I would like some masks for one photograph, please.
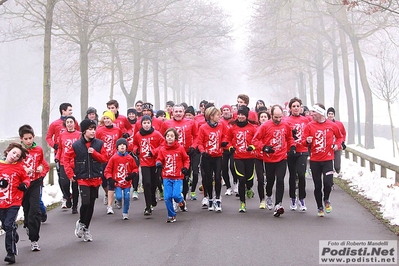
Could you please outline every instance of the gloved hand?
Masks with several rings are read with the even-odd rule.
[[[122,137],[126,139],[130,137],[129,133],[124,133],[123,132]]]
[[[148,151],[148,157],[153,157],[153,153],[150,151]]]
[[[0,182],[0,188],[6,188],[8,185],[9,184],[7,180],[5,179],[1,179]]]
[[[255,147],[253,145],[249,145],[246,150],[246,151],[250,151],[248,152],[255,150]]]
[[[59,145],[58,144],[54,144],[53,148],[55,149],[53,150],[58,150]]]
[[[274,153],[275,151],[272,146],[269,146],[265,145],[262,150],[267,153]]]
[[[222,148],[227,146],[228,142],[222,142],[221,145]]]
[[[163,166],[161,162],[156,162],[156,168],[160,170],[161,168],[162,170]]]
[[[140,152],[139,148],[138,147],[134,153],[137,155],[135,156],[139,156]]]
[[[346,146],[345,142],[342,142],[341,144],[342,150],[345,150],[346,148]]]
[[[130,173],[126,178],[125,176],[125,181],[129,181],[132,180],[138,176],[139,175],[135,172],[132,173]]]
[[[108,181],[108,185],[109,187],[114,188],[115,186],[115,180],[110,177],[106,180]]]
[[[184,166],[181,170],[181,171],[184,176],[188,176],[189,172],[189,170],[185,167]]]
[[[23,183],[19,183],[21,184],[17,187],[19,190],[24,192],[27,191],[27,185],[26,184],[22,182]]]
[[[288,156],[292,156],[296,154],[296,147],[295,146],[291,146],[289,152],[288,151]]]
[[[210,156],[208,153],[204,152],[202,154],[202,158],[209,158]]]
[[[193,156],[195,153],[196,152],[194,148],[193,147],[189,147],[189,151],[187,153],[189,156]]]
[[[236,150],[237,149],[233,146],[230,146],[228,150],[229,150],[230,154],[233,154]]]
[[[295,141],[296,140],[299,138],[295,135],[297,134],[297,129],[293,129],[292,131],[292,135]]]

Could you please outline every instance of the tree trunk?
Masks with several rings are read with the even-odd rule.
[[[355,118],[354,109],[354,102],[350,80],[349,63],[347,47],[346,39],[344,31],[341,29],[339,29],[340,44],[342,56],[343,74],[344,83],[346,96],[347,108],[348,117],[347,134],[347,144],[355,144],[355,123],[354,116]]]
[[[315,54],[316,58],[315,59],[316,63],[317,83],[317,102],[320,103],[325,104],[324,87],[324,63],[323,48],[323,44],[320,36],[317,39],[317,50]]]
[[[314,91],[313,78],[313,74],[310,68],[308,69],[309,81],[309,88],[310,92],[309,90],[310,98],[310,106],[307,107],[313,106],[315,102],[314,97]]]
[[[392,117],[391,106],[390,101],[387,101],[388,112],[389,114],[390,123],[392,139],[392,145],[393,153],[393,157],[396,157],[396,151],[395,142],[396,144],[395,135],[395,130]]]
[[[332,50],[333,67],[334,87],[334,101],[333,106],[338,109],[335,116],[337,120],[340,120],[339,101],[340,103],[340,79],[339,75],[338,56],[338,48],[334,43],[331,44]]]
[[[167,77],[168,79],[167,70],[167,65],[165,61],[164,64],[163,72],[164,88],[164,100],[165,104],[167,102],[168,88],[168,81]]]
[[[80,66],[81,88],[81,96],[80,100],[81,106],[81,119],[85,118],[86,113],[87,108],[88,109],[89,86],[88,77],[88,55],[89,51],[88,44],[87,42],[81,42],[80,47]]]
[[[50,163],[50,152],[51,150],[48,145],[45,138],[49,125],[50,110],[51,88],[51,38],[53,18],[53,13],[56,2],[56,0],[48,0],[46,6],[45,30],[44,33],[44,46],[43,73],[43,100],[41,117],[42,123],[42,141],[41,146],[42,146],[46,161]]]
[[[145,56],[143,59],[143,70],[142,87],[142,100],[145,102],[147,102],[147,98],[148,90],[147,92],[148,82],[148,65],[149,65],[148,61],[148,56]]]
[[[302,72],[301,71],[298,75],[298,87],[299,97],[303,102],[304,106],[306,102],[306,91],[304,77],[304,73]]]
[[[153,78],[154,96],[154,105],[156,109],[157,109],[161,108],[160,103],[159,83],[159,64],[157,51],[156,50],[152,61],[153,74]]]
[[[134,106],[135,100],[137,95],[140,77],[140,73],[141,67],[140,65],[141,61],[141,56],[140,45],[139,40],[135,39],[133,41],[133,54],[134,58],[133,59],[134,65],[133,80],[130,93],[129,92],[129,97],[127,97],[127,102],[128,106]]]
[[[111,76],[110,93],[109,98],[110,100],[114,98],[115,73],[115,43],[113,40],[110,45],[111,51]]]

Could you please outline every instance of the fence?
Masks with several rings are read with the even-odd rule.
[[[387,169],[391,170],[391,171],[395,172],[395,182],[399,182],[399,166],[385,161],[380,159],[375,158],[366,154],[356,150],[349,147],[347,147],[345,151],[345,158],[350,159],[350,155],[352,154],[352,161],[359,163],[359,159],[360,160],[360,164],[362,167],[366,167],[368,161],[369,169],[371,171],[375,171],[376,169],[376,165],[380,165],[381,177],[387,177]]]

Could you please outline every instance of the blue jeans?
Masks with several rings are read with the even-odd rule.
[[[115,187],[114,193],[115,191],[115,197],[117,201],[122,201],[122,192],[123,194],[123,213],[127,214],[129,209],[130,203],[130,188],[127,188]]]
[[[165,178],[163,179],[164,191],[164,199],[166,207],[168,213],[168,217],[176,216],[176,212],[174,211],[173,204],[173,198],[176,203],[181,203],[183,200],[182,192],[183,186],[183,180],[179,179],[169,179]]]
[[[12,254],[16,255],[17,254],[17,250],[16,243],[18,242],[19,238],[17,231],[18,226],[16,222],[15,223],[20,207],[18,206],[13,206],[8,208],[2,209],[0,209],[0,220],[2,224],[2,228],[5,232],[5,245],[7,253],[8,254]]]
[[[43,202],[42,199],[42,191],[43,187],[40,187],[40,210],[42,215],[45,215],[46,213],[46,207]]]

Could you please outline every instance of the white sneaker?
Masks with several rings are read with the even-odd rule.
[[[61,209],[62,208],[63,209],[67,209],[67,208],[66,204],[67,200],[63,198],[62,201]]]
[[[108,197],[106,196],[104,196],[103,203],[104,205],[108,205]]]
[[[136,200],[140,197],[138,197],[138,192],[137,191],[133,191],[132,195],[132,199],[135,200]]]
[[[178,210],[178,205],[173,199],[172,203],[173,201],[173,207],[175,212],[179,211]]]
[[[216,199],[214,209],[216,212],[222,212],[222,208],[221,201],[220,199]]]
[[[279,203],[275,205],[274,211],[273,215],[276,217],[278,217],[284,213],[284,209],[282,205],[280,204],[282,203]]]
[[[129,218],[127,213],[123,213],[122,216],[123,221],[124,220],[128,220]]]
[[[297,210],[297,202],[296,198],[291,198],[290,209],[294,211]]]
[[[235,183],[233,185],[233,192],[237,194],[238,192],[238,185],[239,184]]]
[[[112,206],[107,206],[107,214],[114,214],[114,212]]]
[[[85,225],[79,222],[81,221],[79,219],[76,223],[75,231],[75,235],[79,238],[83,238],[82,237],[84,233],[84,229]]]
[[[208,203],[208,211],[213,211],[214,209],[214,207],[213,200],[209,200]]]
[[[31,250],[34,251],[40,251],[41,250],[37,241],[32,241],[31,244]]]
[[[272,210],[274,205],[273,201],[271,197],[267,197],[266,199],[266,203],[268,210]]]
[[[122,201],[117,201],[116,200],[115,205],[117,209],[121,209],[122,207]]]
[[[307,206],[306,208],[305,200],[303,199],[299,199],[298,202],[299,207],[300,211],[307,211]]]
[[[207,197],[204,197],[202,200],[201,205],[202,203],[202,208],[204,209],[208,208],[209,201]]]
[[[89,230],[88,229],[84,229],[83,240],[86,242],[92,242],[93,240],[92,236]]]
[[[230,188],[228,188],[225,193],[225,195],[230,196],[232,195],[232,189]]]

